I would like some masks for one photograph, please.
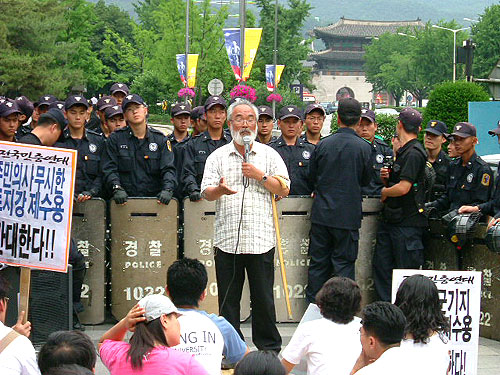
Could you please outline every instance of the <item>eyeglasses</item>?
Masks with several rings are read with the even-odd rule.
[[[321,117],[315,116],[306,116],[306,119],[315,122],[313,121],[318,121],[318,122],[323,120],[323,119],[322,115]]]
[[[255,118],[245,119],[238,117],[231,121],[235,124],[238,125],[248,124],[246,125],[254,125],[256,124],[256,120]]]

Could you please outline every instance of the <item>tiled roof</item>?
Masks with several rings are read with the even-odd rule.
[[[310,54],[310,58],[316,60],[324,60],[322,59],[330,60],[334,59],[335,60],[342,60],[347,61],[358,60],[362,60],[365,51],[342,51],[329,49],[316,53]]]
[[[379,36],[387,32],[396,33],[400,27],[415,27],[420,28],[424,26],[424,24],[420,19],[405,21],[381,21],[355,20],[347,19],[342,17],[337,23],[324,27],[318,27],[313,30],[314,34],[319,38],[331,36],[350,37],[370,37]]]

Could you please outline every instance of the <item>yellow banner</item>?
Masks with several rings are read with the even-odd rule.
[[[243,80],[245,81],[249,78],[253,63],[257,53],[258,48],[260,43],[262,32],[262,28],[245,28],[245,46],[244,69]]]
[[[277,87],[280,82],[280,79],[283,71],[285,67],[285,65],[276,65],[276,85]]]
[[[188,87],[193,88],[195,87],[196,78],[197,74],[197,66],[199,54],[188,54],[188,61],[187,63],[188,71],[187,75]]]

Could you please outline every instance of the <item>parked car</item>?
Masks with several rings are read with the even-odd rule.
[[[331,114],[335,112],[337,108],[333,103],[329,102],[323,102],[319,104],[325,109],[326,115],[327,115]]]

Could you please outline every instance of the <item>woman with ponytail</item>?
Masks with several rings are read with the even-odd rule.
[[[201,365],[189,354],[171,349],[180,343],[180,328],[177,318],[180,314],[172,302],[165,295],[151,295],[142,299],[129,312],[124,318],[102,336],[99,343],[99,351],[101,359],[112,375],[133,375],[151,374],[158,375],[206,375],[207,373]],[[128,330],[134,333],[128,342],[123,341]]]

